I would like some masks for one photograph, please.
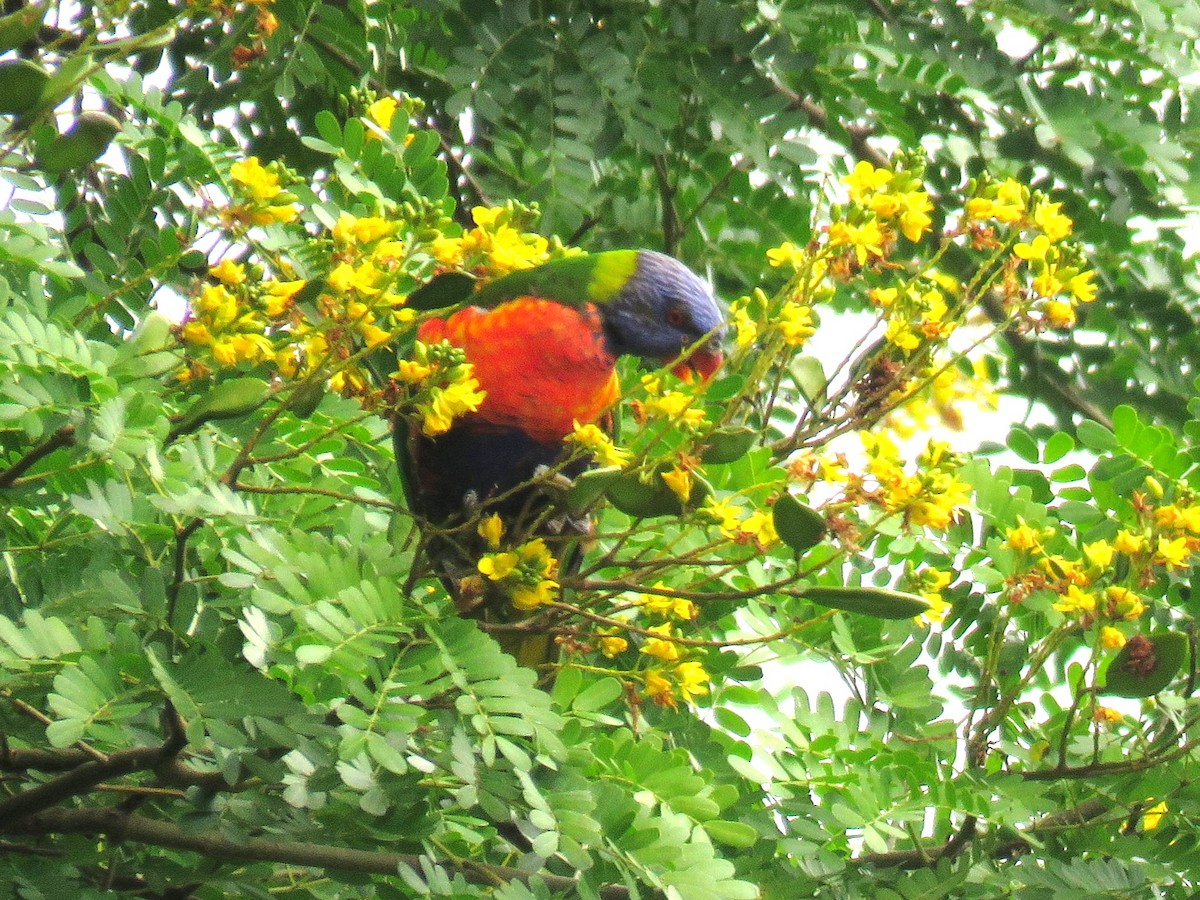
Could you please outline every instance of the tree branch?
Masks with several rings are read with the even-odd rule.
[[[135,814],[127,814],[116,808],[100,809],[49,809],[0,825],[0,829],[8,833],[29,835],[74,834],[105,836],[117,841],[139,843],[199,853],[214,861],[233,861],[285,863],[304,867],[396,876],[401,865],[421,870],[421,855],[361,850],[306,842],[274,841],[259,839],[233,841],[216,832],[185,831],[176,825]],[[498,880],[527,882],[537,874],[552,893],[574,892],[579,886],[577,880],[565,876],[534,873],[506,866],[482,865],[476,862],[460,864],[440,860],[439,865],[454,870],[470,883],[495,886]],[[605,900],[627,900],[630,892],[622,885],[609,885],[600,889],[599,896]]]
[[[59,449],[73,445],[75,441],[75,425],[64,425],[53,433],[48,439],[28,452],[0,474],[0,489],[10,488],[26,472],[38,462]]]

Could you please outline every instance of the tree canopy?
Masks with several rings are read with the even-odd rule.
[[[0,556],[0,875],[16,896],[656,898],[1194,896],[1200,800],[1193,775],[1200,735],[1193,583],[1200,549],[1196,275],[1181,227],[1196,200],[1194,102],[1200,11],[1172,0],[1129,3],[495,2],[13,2],[0,18]],[[538,476],[555,509],[595,520],[595,535],[563,552],[483,506],[459,530],[487,543],[476,576],[526,615],[514,625],[460,616],[428,556],[438,530],[408,507],[392,427],[439,434],[481,402],[461,352],[416,340],[421,322],[467,303],[474,286],[545,262],[612,248],[664,249],[710,278],[729,315],[725,365],[707,382],[623,360],[614,428],[576,427],[561,462],[590,464],[578,477]],[[971,422],[1003,395],[1029,404],[1002,444]],[[534,663],[506,652],[513,635],[542,635],[555,651]]]

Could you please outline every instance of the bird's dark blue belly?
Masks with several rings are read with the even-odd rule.
[[[416,490],[409,493],[415,512],[436,523],[444,523],[456,517],[470,517],[472,499],[504,517],[516,516],[529,507],[529,491],[518,491],[507,497],[502,496],[534,477],[540,467],[552,467],[561,460],[564,450],[562,442],[540,443],[518,428],[467,421],[454,425],[447,433],[431,438],[417,434],[410,449]],[[572,478],[586,467],[582,460],[567,466],[563,473]],[[405,449],[397,446],[398,457]]]

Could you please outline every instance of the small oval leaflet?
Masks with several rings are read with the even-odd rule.
[[[248,414],[260,407],[270,397],[270,386],[260,378],[243,377],[228,380],[216,385],[198,399],[187,411],[175,429],[176,434],[186,434],[208,421],[240,417]]]
[[[776,531],[783,542],[798,552],[803,552],[820,542],[826,531],[825,521],[818,513],[789,494],[784,494],[778,498],[773,506],[773,518]]]
[[[1164,689],[1176,675],[1185,662],[1188,650],[1187,637],[1174,631],[1148,635],[1138,635],[1129,639],[1109,665],[1102,693],[1113,696],[1135,699],[1150,697]]]
[[[918,616],[930,610],[932,606],[928,601],[918,595],[884,588],[835,586],[817,586],[805,589],[800,596],[821,606],[868,615],[878,618],[899,620]]]
[[[448,272],[436,276],[424,285],[410,293],[405,304],[407,308],[422,311],[431,311],[455,305],[468,298],[474,290],[475,280],[472,276],[457,272]]]

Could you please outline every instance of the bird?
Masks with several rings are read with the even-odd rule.
[[[529,482],[565,460],[567,438],[577,426],[603,422],[621,396],[616,364],[619,357],[631,356],[710,379],[721,363],[724,315],[707,283],[678,259],[652,250],[614,250],[563,258],[494,279],[474,292],[459,311],[422,322],[416,337],[426,345],[446,341],[462,350],[486,396],[476,411],[456,417],[448,431],[430,437],[397,416],[393,436],[410,509],[441,535],[427,542],[428,551],[461,612],[491,622],[519,621],[510,603],[490,596],[474,567],[484,549],[474,528],[465,527],[485,513],[498,513],[513,537],[568,535],[578,540],[589,524],[549,514],[550,500]],[[578,458],[559,470],[566,479],[579,475],[588,464]],[[560,570],[572,563],[560,558]]]

